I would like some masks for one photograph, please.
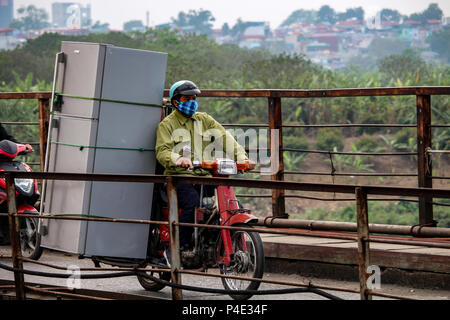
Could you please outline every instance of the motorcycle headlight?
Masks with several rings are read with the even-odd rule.
[[[21,191],[26,194],[28,194],[32,193],[33,187],[33,179],[24,179],[16,178],[15,181],[15,186]]]
[[[218,168],[217,173],[220,175],[232,175],[237,174],[237,167],[235,161],[226,159],[222,160],[218,160]]]

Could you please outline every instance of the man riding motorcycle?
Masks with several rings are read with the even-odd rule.
[[[193,166],[194,161],[213,160],[216,152],[223,152],[222,155],[237,161],[243,161],[248,159],[246,152],[236,141],[215,119],[206,113],[197,111],[198,106],[197,95],[201,92],[192,81],[182,80],[172,85],[170,89],[170,102],[177,109],[162,120],[157,129],[156,152],[157,161],[165,168],[164,175],[180,175],[211,176],[211,172]],[[180,184],[176,186],[179,208],[181,209],[180,222],[194,223],[195,208],[199,205],[199,187],[191,184]],[[189,248],[193,228],[180,227],[180,247],[185,250]],[[214,188],[206,185],[204,191],[208,197],[214,195]]]

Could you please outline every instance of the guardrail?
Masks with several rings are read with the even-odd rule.
[[[285,174],[297,174],[343,176],[417,176],[418,187],[432,188],[432,179],[450,179],[446,176],[433,176],[431,156],[435,152],[448,153],[446,150],[431,150],[432,134],[432,128],[443,128],[450,127],[450,124],[431,125],[431,95],[450,95],[450,86],[429,86],[427,87],[401,87],[379,88],[366,88],[299,90],[269,89],[251,90],[203,90],[199,97],[228,98],[265,98],[268,102],[268,124],[224,124],[224,127],[265,127],[279,130],[279,152],[270,156],[278,158],[278,171],[271,176],[272,181],[285,181]],[[369,97],[389,96],[416,96],[417,124],[331,124],[309,125],[284,125],[282,119],[282,98],[295,98],[299,99],[314,98]],[[382,153],[360,152],[337,152],[322,150],[306,150],[291,148],[283,148],[283,139],[282,128],[299,128],[342,127],[417,127],[417,152],[400,152]],[[346,173],[336,172],[333,167],[331,172],[312,172],[288,171],[284,170],[283,152],[296,152],[329,154],[330,158],[335,154],[362,155],[368,156],[385,155],[393,156],[398,155],[417,155],[417,174],[405,173]],[[45,153],[48,127],[50,92],[36,92],[34,93],[0,93],[0,99],[38,99],[39,105],[40,145],[41,151],[41,165],[45,161],[44,157]],[[433,204],[438,205],[442,204],[434,202],[432,198],[420,196],[418,200],[419,210],[419,225],[426,225],[435,224],[433,217]],[[286,217],[285,199],[293,196],[286,195],[284,190],[272,190],[272,215],[278,217]],[[169,90],[164,90],[164,96],[169,96]],[[325,198],[317,198],[317,200],[329,200]],[[341,201],[339,199],[328,199],[333,200]]]
[[[151,183],[167,183],[168,193],[170,243],[171,243],[171,263],[172,295],[173,299],[182,299],[182,291],[184,287],[181,283],[181,273],[196,273],[191,271],[181,270],[181,263],[179,245],[179,226],[194,226],[202,228],[223,228],[235,230],[248,230],[267,233],[297,234],[287,230],[272,230],[268,228],[248,228],[221,226],[211,226],[178,222],[178,208],[175,184],[186,183],[211,185],[244,186],[255,188],[268,188],[278,190],[287,190],[329,192],[355,194],[357,225],[357,238],[352,238],[358,242],[358,257],[360,288],[359,292],[362,300],[370,299],[374,295],[397,298],[407,298],[380,293],[368,289],[367,284],[368,277],[367,268],[370,264],[370,242],[378,240],[369,238],[367,195],[390,195],[443,198],[450,198],[450,190],[425,188],[411,188],[376,186],[321,184],[243,179],[198,177],[192,176],[135,175],[115,174],[90,174],[34,172],[2,171],[0,177],[6,179],[8,202],[8,215],[10,226],[10,230],[13,268],[8,269],[14,272],[16,295],[17,299],[25,299],[26,286],[24,280],[23,259],[21,254],[19,230],[19,219],[30,216],[17,213],[16,200],[15,178],[86,181],[132,182]],[[71,216],[52,216],[40,215],[39,219],[66,219],[104,221],[123,223],[134,223],[161,224],[166,222],[157,221]],[[322,287],[311,285],[289,283],[290,285],[303,286],[305,290],[333,298],[331,294],[321,291],[323,289],[349,291],[343,288]],[[123,276],[145,271],[146,270],[136,270],[122,273],[117,276]],[[257,281],[272,282],[267,280],[251,279]],[[293,292],[280,290],[279,293]],[[417,245],[428,245],[425,243],[417,243]],[[125,269],[115,269],[121,272]]]
[[[45,156],[47,144],[47,140],[49,124],[51,92],[18,92],[10,93],[0,92],[0,99],[38,99],[38,110],[39,118],[38,122],[2,122],[2,124],[15,125],[38,125],[40,138],[39,142],[32,141],[28,142],[23,141],[22,143],[28,143],[32,145],[39,145],[40,149],[40,164],[45,164]],[[28,163],[31,165],[36,165],[39,163]]]

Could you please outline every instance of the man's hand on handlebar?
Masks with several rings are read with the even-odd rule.
[[[29,153],[33,152],[33,149],[31,145],[29,144],[25,144],[25,146],[27,150],[28,154]]]
[[[187,169],[192,169],[193,167],[193,165],[191,159],[185,157],[181,157],[177,160],[176,164],[179,168],[180,167]]]
[[[245,160],[241,161],[238,161],[235,163],[239,164],[243,164],[247,163],[246,169],[247,168],[245,171],[249,171],[254,169],[256,165],[256,163],[254,161],[250,160]]]
[[[247,160],[248,162],[248,170],[253,170],[255,168],[256,164],[255,162],[251,160]]]

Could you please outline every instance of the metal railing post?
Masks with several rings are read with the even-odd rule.
[[[39,122],[40,144],[40,171],[44,171],[46,154],[47,142],[49,123],[50,110],[49,107],[49,99],[40,98],[38,101],[39,115]]]
[[[281,98],[277,97],[269,97],[268,100],[269,126],[271,139],[270,138],[271,149],[271,163],[278,163],[277,171],[272,175],[271,179],[277,181],[284,181],[284,171],[283,150],[282,121]],[[281,189],[274,189],[272,192],[272,215],[278,217],[285,217],[285,199],[284,197],[285,191]],[[273,130],[278,130],[278,141],[273,141],[272,137],[277,136],[273,134]],[[272,152],[275,148],[276,143],[278,143],[278,153],[274,154]]]
[[[177,271],[181,269],[180,246],[179,230],[178,221],[178,208],[176,188],[173,183],[172,177],[167,177],[167,185],[169,213],[169,222],[170,244],[170,257],[171,277],[171,281],[176,284],[182,284],[181,274]],[[175,300],[183,300],[182,289],[172,287],[172,298]]]
[[[430,95],[417,95],[417,148],[418,158],[417,162],[418,168],[418,187],[432,188],[432,169],[431,156],[426,150],[431,147],[431,139],[432,135],[431,130],[431,102]],[[419,224],[423,225],[426,224],[433,224],[433,214],[432,197],[426,196],[421,196],[419,199]]]
[[[357,225],[358,251],[359,280],[360,282],[360,294],[361,300],[371,300],[371,295],[369,294],[369,290],[367,286],[367,278],[368,280],[367,268],[370,263],[369,229],[368,218],[367,193],[364,189],[360,187],[355,188],[356,203]]]
[[[11,246],[11,251],[13,267],[22,271],[23,267],[21,248],[20,241],[20,222],[17,216],[16,195],[16,189],[14,179],[10,174],[5,175],[7,193],[8,205],[8,216],[10,236]],[[14,271],[15,286],[16,292],[16,298],[19,300],[25,300],[25,289],[24,274],[18,271]]]

